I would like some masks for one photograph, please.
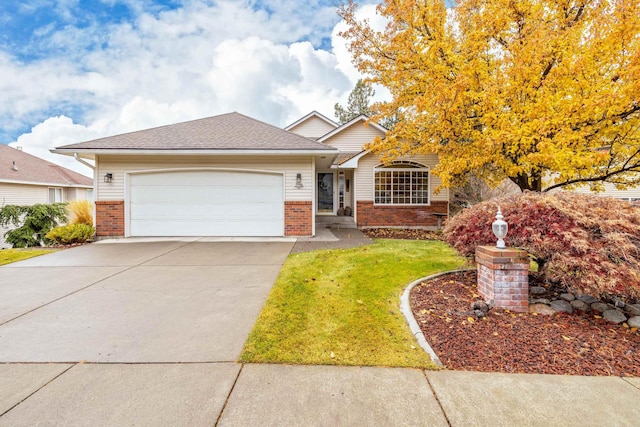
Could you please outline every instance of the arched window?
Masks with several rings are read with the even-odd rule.
[[[429,205],[429,168],[419,163],[407,161],[394,162],[389,165],[380,165],[374,168],[375,182],[374,200],[375,204],[393,205]]]

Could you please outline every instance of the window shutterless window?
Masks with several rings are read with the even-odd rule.
[[[50,204],[56,203],[60,203],[63,201],[62,192],[62,188],[50,188],[48,189],[49,193],[48,200]]]
[[[379,166],[374,169],[374,190],[375,204],[410,205],[425,205],[429,204],[429,168],[416,162],[395,162],[387,166]]]

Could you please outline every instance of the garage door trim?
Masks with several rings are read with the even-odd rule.
[[[124,215],[125,237],[131,237],[131,175],[137,175],[163,173],[186,172],[223,172],[246,173],[273,175],[278,175],[282,177],[282,195],[283,199],[282,208],[282,215],[283,221],[282,236],[284,236],[284,223],[286,222],[285,213],[285,185],[286,177],[284,171],[264,170],[257,169],[237,168],[201,167],[191,167],[187,168],[171,168],[149,169],[133,171],[128,171],[124,172],[125,204]]]

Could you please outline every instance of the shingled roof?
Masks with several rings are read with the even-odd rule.
[[[22,151],[0,143],[0,182],[12,182],[51,185],[56,185],[66,187],[93,187],[93,180],[85,176]]]
[[[166,151],[278,151],[336,151],[334,148],[235,112],[217,116],[169,125],[58,147],[55,152],[67,153],[77,151],[85,152],[110,150],[119,151],[147,151],[151,150]]]

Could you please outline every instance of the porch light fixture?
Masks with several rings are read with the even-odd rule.
[[[302,183],[302,178],[301,173],[297,173],[296,176],[296,181],[295,188],[297,189],[301,189],[304,187]]]
[[[106,173],[104,176],[104,182],[107,183],[111,183],[113,178],[113,174],[111,173]]]
[[[498,207],[498,211],[496,216],[496,220],[492,224],[492,230],[494,234],[497,238],[496,248],[501,249],[506,248],[505,243],[503,239],[506,237],[508,230],[508,223],[503,220],[503,216],[501,212],[500,207]]]

